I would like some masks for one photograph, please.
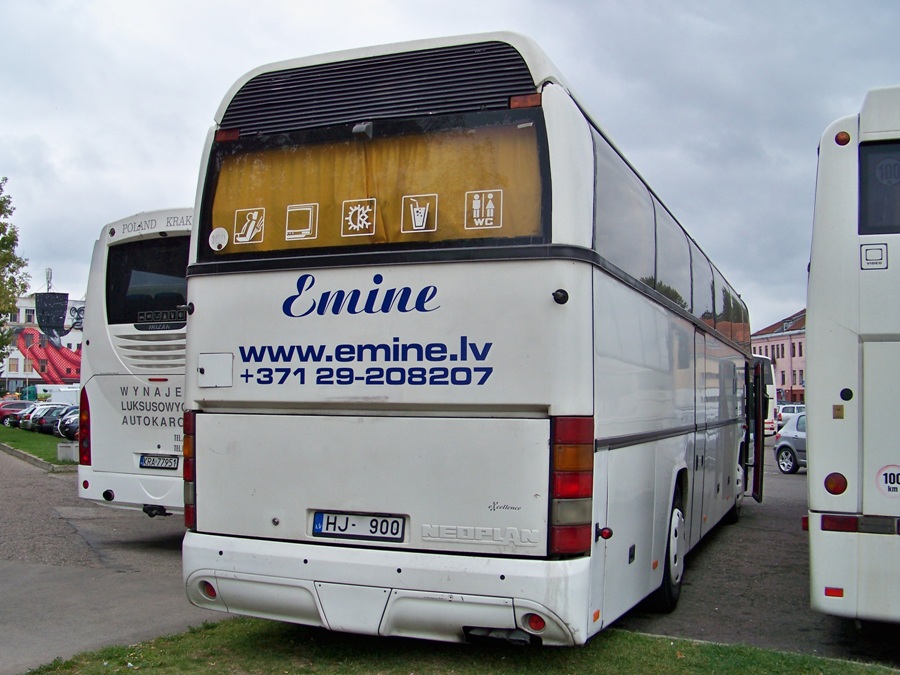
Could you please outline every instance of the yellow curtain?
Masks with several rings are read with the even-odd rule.
[[[538,236],[541,232],[540,219],[541,188],[536,130],[530,125],[507,125],[347,142],[280,148],[225,157],[213,202],[213,228],[221,228],[214,251],[230,253],[408,242],[430,242],[498,237]]]

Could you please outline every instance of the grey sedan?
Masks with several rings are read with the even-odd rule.
[[[802,467],[806,467],[807,463],[806,446],[806,416],[804,412],[790,418],[774,437],[775,443],[774,449],[776,462],[780,471],[786,474],[796,473]]]

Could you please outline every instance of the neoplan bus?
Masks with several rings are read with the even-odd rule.
[[[171,209],[139,213],[104,226],[94,246],[85,305],[79,428],[79,497],[114,507],[142,510],[151,517],[183,512],[182,452],[183,393],[185,361],[186,273],[193,209]]]
[[[900,273],[896,256],[900,255],[900,87],[874,89],[866,94],[860,113],[837,120],[825,130],[820,143],[807,304],[807,367],[810,381],[807,390],[809,528],[812,608],[829,614],[859,619],[900,621],[900,535],[900,417],[897,413],[897,384],[900,373]]]
[[[747,309],[738,295],[574,99],[553,66],[531,41],[511,34],[490,34],[349,51],[264,66],[241,78],[224,98],[205,146],[188,278],[188,332],[185,409],[185,517],[183,569],[187,595],[199,607],[360,633],[460,641],[488,636],[553,645],[581,644],[650,594],[667,610],[679,599],[686,553],[720,521],[739,513],[748,456],[750,334]]]

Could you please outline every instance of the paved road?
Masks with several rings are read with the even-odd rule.
[[[48,473],[0,451],[0,675],[17,674],[60,657],[115,644],[131,644],[180,631],[223,616],[192,607],[185,601],[180,578],[181,521],[177,517],[149,519],[146,515],[85,504],[77,497],[75,473]],[[720,528],[688,556],[684,587],[677,610],[669,615],[652,614],[640,607],[623,617],[616,626],[648,633],[875,662],[900,667],[897,626],[866,626],[859,631],[854,622],[811,612],[808,599],[808,559],[806,537],[800,526],[806,499],[806,473],[785,477],[772,468],[767,471],[764,504],[746,503],[740,524]]]
[[[76,473],[50,473],[0,451],[0,635],[0,675],[14,675],[55,659],[111,645],[130,644],[178,632],[221,616],[192,607],[185,598],[181,582],[180,547],[183,530],[180,517],[149,519],[145,514],[90,505],[77,497]]]
[[[668,615],[654,614],[639,606],[618,622],[617,627],[655,634],[733,644],[743,644],[784,651],[878,663],[900,668],[900,645],[897,625],[864,623],[861,628],[853,621],[813,612],[809,605],[808,567],[809,563],[807,535],[802,531],[801,518],[806,513],[807,481],[805,468],[795,475],[783,475],[775,468],[772,453],[769,449],[764,485],[764,500],[762,505],[745,499],[741,520],[734,526],[720,526],[687,557],[684,584],[676,612]]]

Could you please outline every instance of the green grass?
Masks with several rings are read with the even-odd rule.
[[[666,673],[759,673],[822,674],[887,673],[896,671],[878,666],[736,646],[729,646],[650,636],[612,629],[598,635],[584,648],[522,648],[496,642],[480,645],[456,645],[413,640],[357,636],[256,619],[238,618],[215,624],[207,624],[183,634],[125,647],[109,648],[79,655],[67,661],[58,660],[30,672],[42,675],[53,673],[103,674],[143,671],[161,674],[238,673],[242,674],[301,673],[328,675],[359,673],[455,675],[469,673],[533,675],[577,673],[589,674]]]
[[[52,464],[74,464],[70,461],[58,461],[57,456],[57,445],[65,440],[53,435],[39,433],[12,427],[6,427],[0,424],[0,443],[15,448]]]

